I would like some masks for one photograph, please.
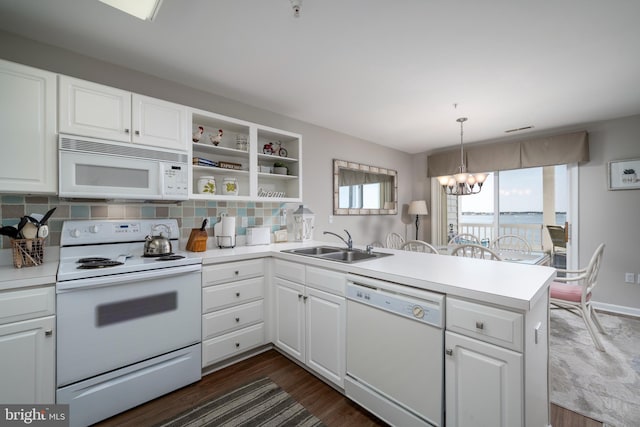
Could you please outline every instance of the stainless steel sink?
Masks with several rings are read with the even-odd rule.
[[[320,246],[316,247],[302,248],[296,249],[284,250],[283,252],[333,261],[347,263],[351,263],[368,260],[391,255],[393,254],[378,252],[367,253],[367,252],[355,249],[349,250],[345,248],[326,246]]]

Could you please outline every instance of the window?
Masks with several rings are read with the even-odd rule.
[[[545,224],[553,224],[564,225],[567,214],[567,165],[540,167],[502,171],[489,174],[480,194],[458,197],[457,211],[448,210],[447,224],[457,224],[457,233],[471,233],[479,238],[492,240],[499,235],[510,234],[520,235],[528,241],[534,250],[542,250],[545,245]]]

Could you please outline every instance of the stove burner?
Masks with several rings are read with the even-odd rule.
[[[118,266],[124,263],[107,259],[105,260],[89,261],[81,264],[76,268],[80,269],[94,269],[101,268]]]
[[[159,261],[168,261],[181,259],[185,258],[184,256],[180,255],[164,255],[166,256],[161,256],[156,259]]]
[[[90,257],[86,258],[82,258],[76,261],[78,263],[85,264],[83,263],[88,263],[104,261],[108,261],[110,260],[109,258],[99,257]]]
[[[174,253],[172,252],[168,253],[160,254],[143,254],[142,257],[145,258],[159,258],[163,257],[174,256]]]

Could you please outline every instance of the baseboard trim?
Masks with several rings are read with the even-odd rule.
[[[640,308],[630,307],[612,304],[597,302],[592,300],[592,304],[594,308],[600,311],[640,318]]]

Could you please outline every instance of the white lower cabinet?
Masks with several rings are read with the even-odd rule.
[[[55,327],[55,291],[52,287],[12,291],[0,293],[0,353],[1,357],[0,370],[0,401],[4,404],[49,404],[55,402],[55,339],[53,334]]]
[[[321,376],[342,388],[344,384],[346,351],[345,343],[346,305],[344,295],[344,274],[332,271],[304,265],[275,259],[275,272],[273,281],[274,299],[274,344],[280,349],[302,363]],[[337,291],[332,293],[317,288],[321,288]],[[295,282],[290,279],[299,279],[302,283]]]
[[[522,354],[451,332],[445,332],[445,344],[447,355],[445,359],[446,395],[446,414],[447,426],[473,427],[480,426],[500,426],[509,427],[522,426],[522,391]]]
[[[447,296],[446,307],[445,359],[445,379],[446,425],[452,427],[500,426],[505,427],[534,426],[547,427],[549,422],[548,389],[548,361],[546,357],[548,350],[548,297],[541,297],[527,313],[519,312]]]
[[[202,327],[202,365],[205,367],[264,344],[265,344],[264,311],[264,263],[262,259],[203,266],[203,288],[202,302],[203,306]]]

